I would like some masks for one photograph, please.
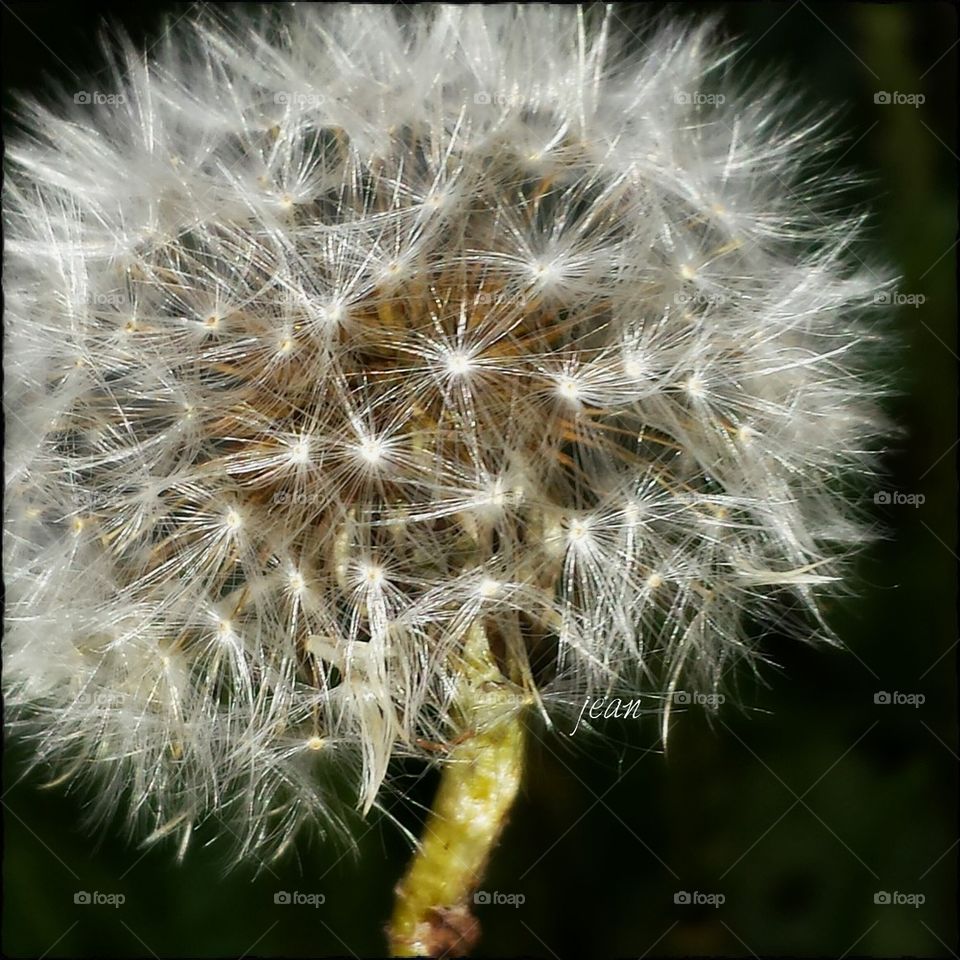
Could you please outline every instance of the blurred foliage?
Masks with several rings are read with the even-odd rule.
[[[898,291],[926,297],[921,308],[904,307],[895,318],[899,341],[889,361],[899,389],[889,408],[905,433],[888,455],[886,489],[925,494],[923,507],[892,506],[877,515],[891,533],[862,559],[856,595],[830,612],[848,650],[814,649],[767,638],[772,665],[736,678],[742,708],[729,703],[711,723],[694,709],[675,720],[667,758],[655,750],[656,721],[609,721],[608,740],[535,735],[526,789],[491,868],[485,889],[524,894],[524,905],[479,907],[485,933],[480,955],[562,957],[717,955],[947,955],[956,948],[957,783],[955,569],[955,168],[956,11],[945,4],[787,4],[663,4],[619,7],[619,17],[633,26],[659,10],[688,19],[715,11],[726,34],[743,38],[743,70],[782,69],[811,109],[840,104],[849,141],[839,163],[872,176],[862,196],[876,201],[870,244],[858,252],[868,262],[887,262],[901,276]],[[179,867],[168,847],[145,852],[113,835],[95,841],[78,827],[84,799],[23,776],[22,754],[8,746],[3,799],[6,825],[3,953],[12,956],[378,956],[385,950],[381,929],[408,852],[401,834],[384,819],[368,824],[356,860],[339,849],[313,844],[275,867],[224,874],[218,849],[197,845]],[[102,15],[115,16],[138,42],[188,6],[37,2],[3,4],[4,106],[15,89],[39,90],[49,75],[71,89],[71,69],[82,75],[101,64],[94,41]],[[415,831],[435,785],[435,775],[410,768],[410,790],[394,802],[394,814]],[[121,908],[74,905],[77,890],[125,894]],[[274,905],[279,890],[325,894],[321,907]],[[724,894],[721,907],[675,905],[678,890]],[[921,693],[922,707],[874,705],[876,691]],[[879,90],[925,94],[922,107],[875,104]],[[874,904],[878,891],[924,894],[920,907]]]

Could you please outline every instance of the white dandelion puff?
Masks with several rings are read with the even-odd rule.
[[[442,746],[467,735],[455,703],[465,646],[482,626],[518,712],[534,702],[549,718],[611,691],[649,693],[665,702],[682,681],[714,688],[729,660],[758,652],[747,625],[792,597],[823,636],[819,600],[865,532],[843,484],[871,467],[871,447],[885,429],[864,369],[877,276],[850,253],[861,220],[835,212],[846,181],[835,172],[808,182],[809,165],[829,144],[821,121],[788,122],[782,90],[737,85],[728,47],[712,42],[710,26],[652,28],[639,54],[625,51],[613,17],[554,6],[385,7],[299,4],[196,14],[143,57],[124,41],[112,59],[115,98],[107,104],[22,105],[26,134],[9,138],[4,204],[7,325],[6,702],[12,724],[60,774],[100,777],[103,812],[124,792],[133,824],[153,839],[177,834],[182,850],[205,817],[234,815],[242,853],[285,847],[306,820],[337,827],[343,819],[326,774],[353,778],[356,806],[369,811],[391,783],[391,760],[411,755],[443,762]],[[723,90],[707,106],[676,91]]]

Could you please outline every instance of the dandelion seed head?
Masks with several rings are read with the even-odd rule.
[[[747,618],[777,617],[785,597],[808,618],[800,636],[825,633],[820,602],[865,534],[845,481],[869,471],[884,426],[868,365],[880,275],[847,252],[861,227],[837,202],[853,181],[830,167],[812,200],[807,165],[826,145],[822,123],[791,120],[778,87],[742,82],[711,26],[652,25],[634,53],[610,12],[543,5],[420,6],[401,12],[361,4],[295,4],[192,12],[146,60],[123,46],[112,74],[116,104],[51,104],[25,112],[28,134],[7,139],[5,194],[7,477],[5,694],[13,728],[32,740],[37,760],[95,780],[99,797],[131,796],[129,826],[155,839],[228,820],[242,857],[285,847],[307,822],[336,833],[345,811],[320,774],[349,779],[359,811],[381,804],[400,756],[444,762],[426,746],[467,735],[456,701],[468,636],[480,629],[497,648],[501,685],[522,709],[577,711],[587,695],[664,693],[683,680],[713,690],[729,660],[756,652]],[[676,91],[724,91],[709,108],[682,102]]]

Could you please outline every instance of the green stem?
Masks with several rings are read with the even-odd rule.
[[[472,733],[452,748],[444,764],[441,781],[416,854],[396,890],[396,905],[388,931],[393,956],[462,956],[470,952],[479,937],[479,925],[470,908],[473,893],[482,878],[489,857],[500,836],[520,784],[523,761],[523,733],[518,689],[504,679],[490,652],[482,625],[476,624],[466,645],[459,704],[466,729]]]

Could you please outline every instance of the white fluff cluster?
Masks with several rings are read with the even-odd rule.
[[[842,484],[867,465],[878,422],[872,392],[856,369],[876,280],[849,263],[859,221],[833,213],[842,178],[816,173],[826,145],[817,122],[786,123],[784,91],[731,85],[728,50],[709,42],[709,28],[652,28],[636,53],[624,53],[615,13],[588,16],[572,8],[479,6],[406,9],[310,4],[196,15],[143,57],[122,41],[113,45],[112,84],[54,108],[24,106],[25,133],[10,140],[5,194],[7,339],[6,697],[13,721],[64,774],[96,774],[108,808],[125,792],[138,828],[183,837],[206,815],[233,816],[242,852],[288,841],[304,819],[338,817],[326,776],[352,775],[361,808],[375,804],[395,756],[444,757],[443,745],[467,735],[453,703],[467,634],[481,624],[517,707],[579,708],[585,696],[640,689],[667,701],[679,683],[714,685],[731,654],[750,653],[746,619],[803,607],[817,623],[816,587],[837,577],[833,560],[862,537]]]

